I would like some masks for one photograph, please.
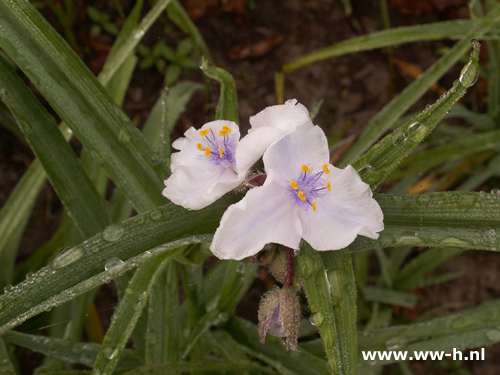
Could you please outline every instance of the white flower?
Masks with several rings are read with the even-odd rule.
[[[186,131],[183,137],[175,141],[172,146],[181,152],[173,153],[171,168],[172,174],[165,182],[166,187],[162,194],[175,203],[189,209],[200,209],[209,205],[241,184],[245,179],[248,171],[255,162],[260,159],[269,146],[302,125],[312,127],[313,125],[306,108],[294,100],[289,100],[283,105],[268,107],[256,115],[250,118],[251,128],[248,135],[241,140],[238,125],[230,121],[219,120],[207,123],[199,130],[191,128]]]
[[[212,252],[221,259],[234,259],[238,260],[254,255],[268,243],[277,243],[297,250],[303,237],[314,249],[322,251],[342,249],[352,243],[358,234],[374,239],[378,238],[378,232],[383,231],[383,214],[379,205],[373,198],[369,185],[363,182],[354,168],[349,166],[342,170],[329,165],[329,154],[326,136],[318,126],[301,128],[277,142],[267,150],[263,157],[267,178],[263,186],[251,189],[240,202],[229,207],[225,213],[215,234],[211,247]]]

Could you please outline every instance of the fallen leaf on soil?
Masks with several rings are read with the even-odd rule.
[[[433,4],[433,0],[421,0],[417,1],[413,0],[391,0],[391,5],[399,9],[401,13],[415,16],[419,16],[425,13],[432,12],[434,8]]]
[[[196,20],[200,18],[206,14],[210,10],[217,12],[218,11],[227,12],[236,14],[237,18],[237,23],[240,24],[243,22],[243,18],[247,13],[247,0],[188,0],[183,3],[186,12],[192,20]]]
[[[418,68],[413,65],[406,62],[397,58],[393,58],[392,61],[402,70],[406,72],[412,76],[414,78],[418,78],[422,73],[422,71]],[[441,95],[446,91],[445,89],[441,87],[436,83],[431,86],[431,89]]]
[[[229,56],[230,60],[235,60],[252,59],[259,58],[267,54],[274,48],[283,42],[285,36],[279,36],[275,37],[271,36],[251,45],[245,46],[236,46],[231,49]]]

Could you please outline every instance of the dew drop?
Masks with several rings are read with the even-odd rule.
[[[150,217],[152,221],[156,222],[165,221],[170,219],[171,215],[170,211],[165,207],[160,207],[162,208],[157,209],[150,213]]]
[[[121,259],[117,258],[111,258],[106,261],[106,262],[104,267],[107,272],[112,275],[114,275],[118,274],[122,271],[125,266],[124,262]]]
[[[236,268],[236,272],[240,273],[244,273],[245,269],[245,265],[242,263],[240,263]]]
[[[482,236],[486,241],[495,242],[497,237],[495,229],[487,228],[481,231],[481,234]]]
[[[119,140],[123,143],[128,143],[130,140],[130,135],[123,129],[121,129],[118,136]]]
[[[51,263],[51,267],[56,270],[63,268],[77,261],[83,257],[85,253],[83,246],[79,245],[75,247],[70,248],[65,251],[60,252],[54,259]]]
[[[26,279],[28,280],[33,278],[34,277],[34,273],[30,272],[29,271],[26,275]]]
[[[500,189],[496,188],[495,188],[491,190],[491,194],[493,194],[500,195]]]
[[[102,234],[103,239],[108,242],[115,242],[119,240],[122,236],[124,234],[124,230],[122,226],[119,224],[112,224],[107,227],[104,230]]]
[[[319,327],[323,323],[324,319],[324,315],[320,312],[317,312],[310,315],[310,321],[312,325]]]
[[[413,122],[408,128],[408,135],[410,136],[414,134],[422,125],[422,124],[418,122]]]
[[[393,141],[393,144],[396,146],[401,146],[405,143],[406,139],[406,137],[404,133],[401,133],[400,135],[396,137]]]
[[[407,340],[405,337],[396,336],[386,341],[386,346],[387,350],[397,350],[402,348],[405,347],[408,341]]]
[[[120,355],[119,349],[115,349],[109,356],[108,358],[109,360],[113,360],[113,359],[118,357],[119,353]]]
[[[494,342],[496,342],[500,341],[500,331],[497,329],[493,329],[487,332],[486,333],[486,337],[490,340]]]
[[[149,251],[145,251],[143,256],[145,257],[143,258],[151,258],[152,256],[152,252],[148,250]]]
[[[12,285],[8,284],[4,287],[4,291],[6,294],[12,292],[12,291],[14,288]]]
[[[466,87],[469,87],[473,85],[477,82],[479,74],[479,69],[471,62],[469,62],[462,71],[460,76],[459,79],[460,83]],[[471,79],[472,76],[472,79],[469,84],[467,81]]]

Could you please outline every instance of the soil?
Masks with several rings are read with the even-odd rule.
[[[244,134],[249,125],[248,118],[267,106],[276,104],[274,73],[281,70],[283,65],[307,53],[353,37],[383,29],[378,0],[352,0],[352,16],[346,15],[342,0],[256,0],[247,4],[254,4],[253,9],[247,9],[246,1],[188,0],[184,4],[191,15],[196,18],[196,24],[205,39],[217,65],[229,71],[235,79],[239,101],[240,121]],[[310,109],[320,100],[325,100],[315,122],[323,127],[327,135],[346,125],[346,135],[359,134],[365,124],[398,93],[414,80],[409,74],[396,68],[391,71],[386,49],[352,54],[321,62],[285,75],[285,99],[296,99]],[[480,252],[468,252],[451,260],[437,272],[461,270],[465,273],[457,280],[431,287],[425,288],[425,309],[455,301],[459,301],[469,308],[484,301],[500,297],[500,288],[495,281],[499,271],[497,254]],[[389,9],[392,26],[422,24],[460,17],[468,17],[463,0],[431,0],[418,2],[393,0]],[[19,261],[23,260],[51,237],[60,222],[61,206],[52,188],[48,184],[40,195],[20,246]],[[0,128],[0,206],[4,203],[14,187],[33,159],[31,150],[4,128]],[[140,126],[144,123],[162,88],[162,78],[154,67],[146,70],[136,70],[124,106],[125,111]],[[196,95],[176,127],[174,136],[179,136],[190,126],[200,126],[205,122],[213,119],[215,106],[218,99],[218,85],[210,84],[210,96]],[[451,41],[409,43],[394,49],[394,56],[422,70],[426,69],[439,58],[439,50],[453,45]],[[83,59],[97,74],[104,60],[106,48],[96,48],[88,35],[91,24],[88,19],[79,22],[77,36],[80,44],[87,46],[80,51]],[[463,363],[472,374],[500,374],[495,363],[500,354],[499,344],[486,349],[486,361]],[[245,317],[255,321],[260,292],[264,289],[262,280],[250,292],[247,306],[240,306],[239,311],[255,311],[255,315],[247,312]],[[121,23],[113,1],[82,1],[78,4],[91,4],[110,15],[112,20]],[[479,82],[463,100],[468,101],[475,100],[475,106],[480,107],[484,93]],[[161,26],[157,25],[145,36],[144,43],[151,46],[164,35]],[[448,88],[457,77],[461,67],[457,65],[439,81],[443,88]],[[430,91],[411,109],[416,111],[435,101],[440,94]],[[412,365],[413,374],[425,374],[431,363],[416,363]],[[109,293],[103,293],[107,298],[98,305],[103,311],[116,302]],[[56,29],[61,30],[58,22],[48,9],[41,10]],[[103,34],[94,40],[101,45],[112,44],[113,37]],[[234,60],[251,45],[256,56]],[[127,14],[133,5],[130,0],[123,0],[123,8]],[[179,40],[180,32],[174,31],[166,40]],[[192,72],[186,78],[200,80],[200,72]],[[435,374],[447,374],[446,370],[433,370]]]

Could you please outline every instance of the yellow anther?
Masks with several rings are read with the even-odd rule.
[[[207,157],[209,157],[211,155],[211,151],[209,147],[205,147],[205,154],[203,154]]]
[[[299,186],[298,188],[298,185],[296,181],[291,181],[290,184],[293,188],[294,190],[298,190]]]
[[[301,168],[304,172],[308,173],[310,172],[310,168],[308,166],[304,165],[303,164]]]
[[[219,131],[219,133],[221,136],[225,136],[229,134],[231,131],[231,129],[224,125],[222,128],[223,129]]]
[[[304,195],[303,191],[299,191],[298,196],[303,202],[304,200],[305,202],[306,198]]]
[[[223,150],[220,146],[218,149],[221,160],[223,157]]]
[[[203,151],[204,150],[201,144],[199,143],[198,142],[197,147],[199,151]]]
[[[209,130],[207,129],[202,131],[201,131],[198,133],[202,136],[206,136],[209,132]]]
[[[317,203],[313,202],[311,204],[313,208],[314,213],[316,210],[317,205],[315,204]]]
[[[331,191],[331,185],[330,181],[328,181],[326,186],[328,191]]]
[[[323,170],[325,174],[329,174],[330,172],[330,170],[328,168],[328,164],[324,164],[322,167]]]

